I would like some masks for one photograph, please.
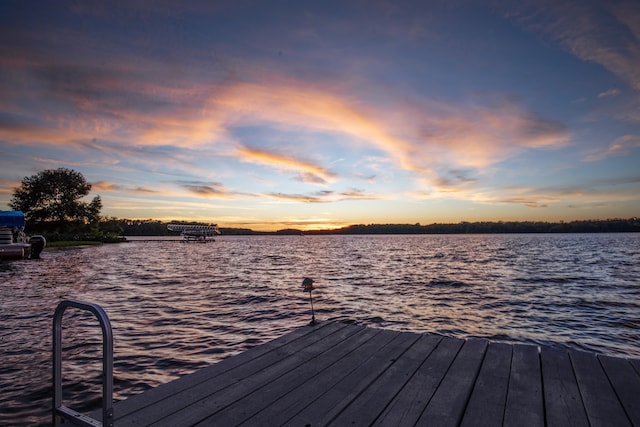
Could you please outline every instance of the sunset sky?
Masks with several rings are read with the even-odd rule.
[[[135,219],[193,220],[258,230],[329,228],[358,223],[453,223],[461,221],[562,220],[627,218],[640,215],[640,1],[361,1],[357,0],[323,1],[22,1],[0,1],[0,210],[6,209],[13,191],[24,177],[61,166],[81,172],[93,186],[90,196],[101,195],[104,216]]]

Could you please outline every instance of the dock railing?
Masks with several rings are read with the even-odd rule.
[[[99,305],[75,300],[63,300],[56,308],[53,321],[53,426],[57,425],[62,418],[74,424],[84,426],[113,426],[113,336],[110,321],[106,313]],[[102,330],[103,344],[102,365],[103,363],[102,384],[102,422],[62,405],[62,320],[64,312],[69,307],[91,312],[95,315],[99,322]]]

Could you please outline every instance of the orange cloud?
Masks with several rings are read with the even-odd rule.
[[[244,83],[231,85],[210,100],[210,105],[218,117],[225,117],[219,121],[227,128],[244,123],[261,124],[309,132],[328,132],[345,137],[345,141],[351,144],[374,145],[389,153],[395,153],[401,164],[410,165],[409,159],[403,157],[410,149],[409,143],[395,137],[386,131],[380,120],[368,114],[364,108],[350,96],[329,91],[295,82],[288,81],[266,85]]]
[[[375,200],[383,198],[382,196],[369,194],[364,190],[360,189],[353,188],[346,191],[341,192],[339,195],[342,200]]]
[[[98,181],[91,184],[92,186],[92,190],[97,191],[108,191],[106,192],[118,191],[122,190],[122,186],[109,182],[102,181]]]
[[[18,188],[21,184],[20,182],[2,179],[0,179],[0,195],[6,196],[8,195],[12,195],[14,190],[14,189]]]
[[[253,149],[246,147],[239,147],[235,153],[242,161],[257,163],[294,170],[301,172],[301,180],[305,182],[311,182],[325,184],[335,180],[336,175],[317,165],[290,157],[281,155],[264,150]]]
[[[352,200],[375,200],[384,199],[385,197],[378,195],[369,194],[364,190],[353,188],[338,193],[328,190],[306,195],[300,194],[268,193],[267,196],[274,199],[310,203],[322,203]]]
[[[570,135],[561,123],[532,116],[512,102],[503,102],[494,106],[478,106],[464,107],[425,100],[409,104],[376,107],[358,102],[351,96],[289,82],[264,85],[243,83],[230,86],[210,99],[210,106],[221,126],[228,129],[245,124],[274,126],[289,130],[294,129],[304,132],[331,132],[348,144],[381,149],[401,168],[435,178],[438,165],[442,166],[482,168],[525,150],[563,145]],[[280,164],[291,163],[291,159],[272,157],[267,153],[239,148],[237,152],[258,161]]]
[[[329,201],[321,197],[310,195],[291,194],[277,193],[269,193],[264,195],[277,200],[310,203],[325,203]]]
[[[77,110],[66,112],[62,109],[47,112],[46,121],[35,127],[16,124],[12,127],[0,126],[0,137],[16,143],[34,144],[39,143],[88,147],[113,153],[124,150],[136,155],[137,161],[154,163],[162,153],[135,152],[142,147],[186,148],[209,155],[238,157],[242,161],[257,163],[296,172],[296,180],[323,185],[336,181],[339,177],[324,166],[299,159],[303,152],[329,152],[326,146],[304,146],[310,142],[299,140],[299,151],[292,155],[283,155],[271,149],[251,148],[233,132],[242,126],[266,126],[272,131],[297,132],[301,134],[328,133],[332,144],[381,151],[396,167],[413,172],[437,186],[446,181],[440,176],[446,169],[483,168],[526,150],[557,146],[567,142],[569,134],[561,124],[533,116],[512,102],[503,102],[496,105],[474,106],[455,105],[423,99],[412,102],[389,99],[386,105],[369,104],[352,92],[273,77],[268,84],[235,82],[223,85],[197,84],[169,86],[136,78],[152,65],[143,63],[137,71],[115,63],[108,72],[92,69],[74,71],[87,86],[84,90],[74,89],[69,81],[56,86],[56,97],[77,106]],[[188,153],[176,151],[175,156],[164,156],[163,161],[187,171],[195,161]],[[91,143],[96,139],[109,140],[109,144]]]
[[[121,185],[110,182],[100,181],[92,183],[92,191],[101,192],[124,192],[142,194],[157,194],[161,192],[143,187],[135,187],[131,188]]]
[[[41,125],[17,125],[13,126],[0,126],[0,139],[19,145],[37,146],[43,143],[52,145],[71,146],[79,146],[81,141],[90,139],[92,135],[73,131],[57,129],[53,127]]]

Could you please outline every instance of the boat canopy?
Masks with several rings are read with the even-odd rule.
[[[24,213],[20,211],[0,211],[0,227],[25,227],[25,222]]]
[[[217,234],[221,234],[217,226],[218,225],[198,225],[176,224],[168,224],[167,229],[171,231],[181,232],[183,234],[188,235],[211,236]]]
[[[202,241],[215,240],[213,237],[217,234],[221,234],[217,226],[218,225],[200,225],[178,224],[168,224],[167,226],[168,230],[173,231],[180,232],[186,241]]]

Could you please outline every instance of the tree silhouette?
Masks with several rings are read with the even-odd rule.
[[[81,173],[65,168],[57,168],[43,171],[22,180],[20,187],[15,189],[9,205],[11,209],[24,212],[26,221],[31,229],[65,232],[76,231],[81,231],[91,226],[97,226],[100,219],[100,211],[102,207],[100,196],[95,196],[90,203],[80,200],[89,194],[91,186]]]

